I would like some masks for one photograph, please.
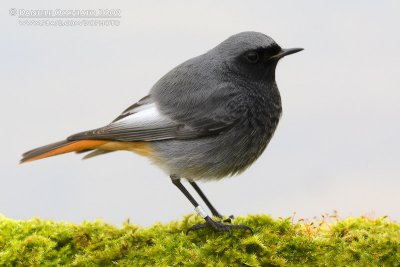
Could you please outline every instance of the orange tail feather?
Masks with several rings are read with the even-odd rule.
[[[52,144],[34,149],[23,154],[23,157],[19,163],[23,163],[32,161],[57,155],[71,152],[80,151],[90,149],[94,149],[102,145],[107,143],[109,141],[101,140],[81,140],[77,141],[63,141]]]

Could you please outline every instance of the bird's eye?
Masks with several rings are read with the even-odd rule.
[[[254,64],[258,62],[259,60],[259,55],[258,53],[254,51],[251,51],[245,54],[245,56],[246,60],[250,63]]]

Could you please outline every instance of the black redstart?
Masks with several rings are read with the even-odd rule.
[[[22,163],[70,152],[91,152],[83,158],[88,158],[118,150],[128,150],[147,157],[166,172],[171,178],[174,185],[178,187],[194,206],[197,213],[205,219],[205,223],[190,227],[188,231],[211,226],[215,230],[230,232],[232,228],[251,229],[245,225],[235,225],[212,219],[203,209],[181,183],[181,178],[187,179],[209,208],[214,217],[223,217],[213,206],[195,182],[201,180],[219,179],[240,173],[248,167],[261,155],[274,133],[282,112],[281,99],[275,79],[275,70],[278,62],[282,57],[301,51],[301,48],[283,49],[269,36],[256,32],[243,32],[230,37],[206,53],[188,60],[173,69],[160,79],[152,88],[149,94],[128,108],[107,126],[75,134],[62,141],[34,149],[23,154]]]

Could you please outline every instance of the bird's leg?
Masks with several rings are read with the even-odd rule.
[[[208,199],[206,196],[197,184],[193,181],[189,181],[189,182],[207,206],[211,212],[213,216],[217,217],[222,219],[224,216],[220,214]],[[231,215],[226,219],[225,218],[224,222],[231,222],[231,219],[235,218],[233,217],[235,216]]]
[[[191,231],[203,228],[211,227],[215,230],[218,231],[222,231],[231,233],[232,228],[233,229],[243,229],[248,230],[252,232],[251,228],[246,225],[236,225],[226,224],[219,222],[214,221],[211,217],[207,215],[207,214],[203,209],[197,202],[193,197],[182,184],[179,177],[172,175],[171,178],[172,182],[187,198],[193,205],[195,208],[195,210],[201,217],[205,219],[206,223],[194,225],[187,230],[187,234]]]

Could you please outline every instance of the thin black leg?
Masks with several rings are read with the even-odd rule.
[[[224,223],[214,221],[211,217],[207,215],[207,214],[203,209],[193,197],[182,184],[179,177],[173,176],[171,176],[172,183],[182,192],[193,205],[194,206],[197,213],[205,219],[206,223],[202,224],[198,224],[191,227],[187,230],[187,233],[191,231],[203,228],[212,227],[214,230],[227,232],[231,233],[231,230],[235,228],[248,230],[252,232],[251,228],[245,225],[238,225],[222,224]]]
[[[215,208],[205,195],[200,188],[195,182],[191,181],[188,181],[195,190],[207,206],[210,210],[213,216],[221,218],[223,217]]]
[[[195,207],[199,206],[198,202],[193,198],[193,197],[182,184],[180,180],[180,178],[177,178],[173,176],[171,176],[172,183],[180,190]]]

